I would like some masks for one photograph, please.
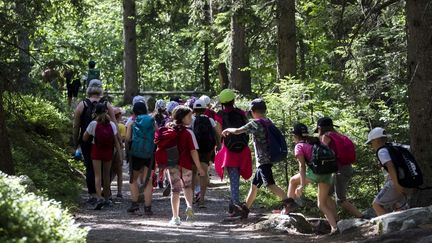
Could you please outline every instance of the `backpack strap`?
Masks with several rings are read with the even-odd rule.
[[[392,161],[394,157],[393,152],[394,154],[394,149],[392,144],[386,143],[386,144],[378,148],[376,152],[376,155],[379,165],[387,171],[388,171],[388,168],[380,162],[379,156],[378,155],[379,151],[380,151],[385,148],[386,148],[390,156],[390,157]]]

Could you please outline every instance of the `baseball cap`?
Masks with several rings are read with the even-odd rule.
[[[391,135],[387,134],[386,133],[385,129],[380,127],[376,127],[370,131],[368,135],[368,139],[365,144],[369,144],[372,140],[384,137],[391,137]]]
[[[100,80],[96,79],[92,79],[89,83],[89,87],[102,87],[102,82]]]
[[[166,102],[163,100],[157,100],[155,106],[155,107],[158,111],[160,109],[162,110],[166,109]]]
[[[208,106],[209,105],[211,101],[210,97],[206,95],[202,95],[199,99],[204,101],[205,105]]]
[[[145,97],[141,96],[137,95],[139,96],[136,96],[133,98],[132,105],[134,105],[139,102],[145,103]]]
[[[206,107],[205,101],[200,99],[198,99],[194,102],[193,107],[193,109],[205,109]]]
[[[333,124],[333,122],[331,118],[327,117],[321,117],[323,118],[319,118],[317,122],[317,127],[314,131],[314,133],[317,133],[318,132],[318,128],[321,127],[340,127],[338,126]]]
[[[224,91],[223,89],[219,95],[219,99],[221,104],[227,103],[235,99],[235,94],[233,90],[229,89],[224,89]]]
[[[258,98],[256,99],[255,99],[250,103],[249,110],[254,110],[252,111],[259,110],[263,111],[267,110],[266,104],[263,99]]]
[[[169,113],[173,113],[171,112],[173,111],[175,107],[179,106],[179,103],[175,101],[170,101],[167,105],[167,110]]]
[[[298,124],[295,124],[292,131],[291,132],[292,134],[300,136],[304,136],[309,135],[308,129],[307,126],[301,123],[296,123]]]

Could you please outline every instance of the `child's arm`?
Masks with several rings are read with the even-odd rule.
[[[295,193],[299,198],[303,193],[304,188],[306,184],[306,178],[305,180],[306,174],[306,166],[305,159],[303,155],[298,155],[296,157],[299,163],[300,183],[300,185],[296,188]]]
[[[121,147],[118,139],[114,139],[115,143],[115,147],[119,155],[120,160],[123,164],[123,162],[122,162],[124,158],[123,157],[122,149]]]
[[[83,141],[86,142],[87,142],[90,136],[90,134],[86,131],[83,135]]]
[[[201,165],[199,158],[198,151],[196,150],[191,150],[191,156],[195,164],[195,166],[196,166],[200,176],[205,176],[206,174]]]
[[[79,136],[81,119],[81,115],[84,107],[83,102],[80,102],[77,107],[74,113],[73,130],[73,140],[75,148],[77,148],[79,144]]]
[[[129,123],[127,127],[125,141],[125,145],[126,155],[128,155],[129,148],[130,146],[130,142],[132,138],[132,128],[133,122],[132,122],[130,123]]]
[[[400,193],[404,193],[404,189],[399,183],[397,177],[396,170],[392,161],[389,161],[385,163],[385,165],[387,168],[387,170],[391,179],[392,180],[396,190]]]
[[[242,127],[243,128],[228,128],[226,129],[222,132],[222,136],[225,137],[231,134],[233,134],[238,135],[246,132],[246,129]]]

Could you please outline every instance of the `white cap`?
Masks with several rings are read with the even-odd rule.
[[[368,139],[365,144],[369,144],[372,140],[384,137],[391,137],[391,135],[386,134],[386,133],[385,129],[380,127],[376,127],[370,131],[368,135]]]
[[[140,102],[146,103],[145,97],[141,96],[136,96],[133,98],[132,105],[135,105],[135,103]]]
[[[205,106],[208,106],[209,105],[211,101],[210,97],[206,96],[207,95],[202,95],[199,99],[204,101]]]
[[[166,109],[166,103],[165,101],[160,99],[161,100],[157,100],[155,106],[155,107],[157,110],[162,109],[162,110]]]
[[[87,86],[92,87],[102,87],[102,82],[100,80],[96,79],[92,79],[89,83],[89,85]]]
[[[193,109],[205,109],[207,107],[204,100],[198,99],[194,102],[193,107]]]

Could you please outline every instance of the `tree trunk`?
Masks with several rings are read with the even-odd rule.
[[[251,93],[251,74],[249,68],[249,54],[246,39],[245,23],[242,17],[242,9],[240,8],[234,12],[231,18],[231,35],[230,58],[230,76],[231,88],[235,89],[239,91],[243,94],[247,94]]]
[[[13,163],[10,144],[6,125],[5,110],[4,112],[3,99],[4,85],[0,80],[0,139],[0,170],[7,174],[11,175],[15,174],[14,164]]]
[[[18,83],[18,87],[23,90],[29,89],[30,83],[30,79],[29,75],[31,71],[30,45],[31,44],[29,36],[30,35],[29,30],[22,26],[18,31],[18,36],[19,58],[18,62],[19,64],[18,68],[19,70]],[[22,16],[26,19],[29,14],[24,3],[21,1],[16,1],[16,11],[17,15]]]
[[[289,75],[294,76],[296,75],[296,37],[295,14],[295,0],[277,0],[277,51],[278,73],[278,79],[284,78]]]
[[[228,72],[227,67],[225,63],[221,63],[218,65],[219,81],[220,79],[221,88],[224,89],[228,88],[229,87],[229,83]]]
[[[139,93],[138,81],[137,52],[136,33],[136,11],[135,0],[123,0],[123,9],[124,41],[124,103],[130,103],[133,97]]]
[[[208,92],[210,89],[210,79],[209,75],[210,71],[210,67],[209,48],[210,43],[207,39],[205,42],[204,40],[204,61],[203,59],[204,73],[203,81],[204,91]],[[207,26],[211,25],[211,15],[210,6],[207,0],[205,2],[203,12],[204,10],[204,24]]]
[[[408,102],[410,121],[410,140],[413,153],[421,167],[423,174],[425,185],[432,186],[432,151],[430,147],[432,143],[432,107],[430,102],[432,95],[432,44],[431,40],[432,32],[432,7],[429,0],[411,0],[406,2],[408,40],[408,92],[409,98]],[[431,190],[424,190],[415,193],[411,202],[411,206],[425,206],[432,204],[432,195]]]

